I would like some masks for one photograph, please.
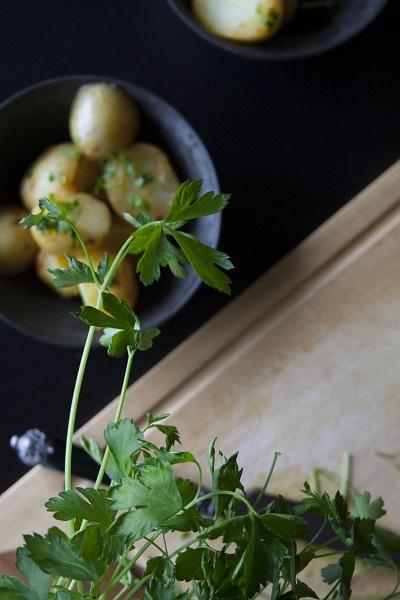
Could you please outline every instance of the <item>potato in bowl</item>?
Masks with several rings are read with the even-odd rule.
[[[12,203],[21,206],[19,191],[20,183],[32,165],[48,148],[69,143],[69,119],[72,103],[81,86],[99,82],[99,77],[72,76],[38,84],[9,99],[0,106],[0,152],[4,159],[0,165],[0,172],[3,182],[4,203]],[[189,124],[173,107],[142,88],[129,83],[104,78],[100,82],[109,84],[123,91],[137,106],[137,111],[140,116],[140,128],[133,144],[139,142],[149,144],[158,148],[167,156],[179,181],[202,178],[206,189],[218,190],[219,186],[211,160],[202,142]],[[85,329],[81,324],[70,317],[67,312],[77,310],[81,301],[78,296],[63,299],[37,277],[33,264],[34,256],[30,267],[21,275],[0,277],[0,308],[3,319],[25,332],[48,342],[76,347],[80,346],[85,336]],[[156,285],[149,288],[141,287],[136,309],[145,327],[159,325],[169,318],[185,304],[198,287],[199,281],[195,275],[190,274],[185,280],[177,280],[167,275]],[[98,249],[115,253],[125,238],[130,226],[119,217],[112,207],[103,190],[85,189],[77,193],[91,195],[106,208],[109,214],[109,229],[104,228],[101,239],[93,240],[93,250]],[[193,233],[205,243],[215,246],[219,237],[220,215],[200,219],[193,223]],[[64,202],[70,188],[58,192],[59,201]],[[102,159],[97,161],[101,170],[103,163]],[[62,323],[60,336],[60,325],[54,325],[57,320]],[[83,154],[78,144],[73,147]],[[74,248],[69,248],[67,252],[74,253]]]

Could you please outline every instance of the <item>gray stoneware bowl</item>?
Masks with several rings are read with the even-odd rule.
[[[244,57],[254,59],[275,61],[280,60],[290,60],[319,54],[340,45],[364,29],[378,14],[389,0],[339,0],[338,5],[328,9],[299,10],[292,21],[272,38],[262,43],[240,43],[224,39],[207,32],[196,20],[190,9],[190,0],[167,0],[168,4],[189,27],[204,39],[220,48]]]
[[[98,81],[113,82],[135,99],[141,111],[141,129],[139,135],[140,140],[160,145],[168,154],[181,180],[202,178],[205,190],[219,191],[219,185],[213,164],[203,143],[190,125],[172,106],[146,90],[130,83],[99,76],[68,76],[47,81],[34,85],[11,97],[0,105],[0,173],[3,202],[19,203],[18,188],[23,174],[33,159],[48,146],[68,140],[68,116],[73,97],[82,84]],[[13,278],[0,277],[0,312],[3,320],[20,330],[44,341],[65,346],[80,347],[85,340],[86,328],[69,314],[79,307],[79,299],[66,300],[59,297],[40,282],[32,270]],[[142,320],[143,326],[159,326],[181,309],[199,287],[200,281],[192,272],[184,280],[172,278],[164,269],[159,283],[147,288],[142,287],[137,311]],[[191,231],[205,243],[215,246],[218,241],[221,221],[220,214],[200,219],[193,223]]]

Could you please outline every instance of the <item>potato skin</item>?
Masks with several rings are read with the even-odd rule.
[[[174,196],[179,186],[179,180],[165,152],[155,145],[144,143],[138,143],[122,151],[117,155],[109,159],[104,165],[103,178],[106,193],[109,201],[116,214],[122,218],[125,212],[136,215],[140,212],[148,214],[154,219],[162,219],[168,212]]]
[[[26,215],[26,211],[21,207],[13,205],[4,205],[0,207],[0,275],[11,276],[21,273],[28,269],[33,263],[38,250],[28,230],[24,230],[19,222]]]
[[[56,255],[47,253],[42,250],[40,250],[36,258],[35,266],[37,275],[39,279],[59,295],[65,298],[71,298],[79,295],[78,286],[64,287],[59,287],[54,284],[52,276],[47,269],[52,268],[67,268],[68,264],[64,255]]]
[[[132,308],[136,305],[139,293],[139,284],[132,264],[127,257],[121,264],[112,284],[109,288],[110,292],[120,299],[123,300]],[[83,283],[78,285],[80,295],[85,305],[96,306],[98,295],[98,290],[95,284],[89,283]],[[103,257],[104,251],[94,250],[89,253],[95,269]],[[86,262],[85,256],[80,255],[79,260]],[[115,254],[109,253],[111,261],[115,258]]]
[[[236,41],[251,42],[259,42],[267,39],[276,33],[282,25],[284,18],[284,0],[192,0],[192,10],[199,23],[208,31],[219,36]]]
[[[137,107],[133,100],[125,93],[114,85],[103,83],[94,83],[81,86],[74,99],[70,115],[69,125],[71,138],[87,157],[94,159],[103,159],[120,148],[127,146],[135,140],[139,127],[139,115]]]
[[[74,220],[76,226],[84,241],[89,245],[94,245],[99,244],[109,231],[111,224],[111,214],[106,204],[86,193],[68,193],[57,199],[64,203],[71,203],[78,201],[77,215]],[[40,248],[46,252],[58,255],[65,253],[73,253],[79,250],[80,247],[78,242],[70,232],[61,232],[56,229],[42,230],[36,227],[32,227],[31,232],[34,239]],[[37,212],[37,208],[32,212]]]
[[[44,151],[27,170],[21,182],[20,193],[23,204],[28,210],[32,211],[42,196],[61,195],[74,191],[87,191],[95,182],[99,173],[99,164],[88,159],[70,142],[53,146]]]

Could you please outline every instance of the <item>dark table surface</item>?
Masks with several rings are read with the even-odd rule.
[[[105,75],[136,82],[166,99],[187,117],[205,142],[215,162],[223,191],[234,193],[224,218],[221,247],[231,255],[237,268],[233,274],[235,295],[240,292],[398,158],[400,142],[400,1],[392,0],[376,21],[360,35],[338,49],[315,58],[287,63],[252,62],[211,47],[187,29],[166,6],[165,0],[101,0],[37,2],[2,0],[0,34],[0,94],[3,99],[28,85],[47,78],[69,74]],[[8,447],[10,436],[35,425],[56,436],[64,436],[72,387],[80,353],[39,343],[0,323],[1,357],[0,491],[10,486],[25,470]],[[141,355],[135,374],[136,379],[223,306],[228,300],[203,287],[185,309],[166,325],[154,349]],[[91,356],[77,421],[82,424],[118,394],[123,368],[122,362],[108,359],[102,349]],[[257,217],[250,229],[245,223],[248,212]]]

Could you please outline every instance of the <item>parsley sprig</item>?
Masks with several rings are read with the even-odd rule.
[[[149,350],[159,332],[156,328],[142,329],[139,318],[127,304],[112,294],[109,289],[121,263],[129,253],[141,255],[136,267],[143,283],[149,285],[160,277],[162,267],[168,267],[175,276],[184,277],[190,265],[205,283],[226,293],[230,292],[230,280],[224,271],[233,267],[227,255],[205,245],[183,229],[188,221],[218,212],[226,206],[229,196],[210,193],[201,194],[201,182],[193,181],[181,186],[165,219],[155,222],[144,214],[125,217],[133,226],[133,231],[112,262],[106,254],[95,268],[75,224],[74,209],[46,198],[39,200],[39,213],[23,219],[23,226],[68,227],[77,237],[87,257],[87,264],[69,256],[67,268],[51,270],[55,283],[62,287],[88,282],[98,287],[97,307],[84,306],[74,315],[89,327],[73,393],[67,436],[65,490],[44,505],[57,521],[70,523],[69,535],[56,525],[45,533],[24,536],[24,547],[17,549],[17,568],[23,579],[5,575],[0,578],[0,600],[128,600],[136,596],[146,600],[252,600],[266,594],[272,600],[294,600],[320,597],[306,582],[305,568],[328,554],[336,557],[321,572],[321,579],[329,588],[323,599],[349,600],[356,560],[396,570],[398,583],[386,600],[399,597],[399,570],[393,555],[400,550],[400,536],[386,532],[375,524],[385,513],[382,498],[372,499],[368,491],[353,497],[354,511],[350,511],[346,492],[338,491],[333,497],[305,483],[300,502],[289,502],[280,496],[267,504],[264,497],[274,471],[279,453],[275,455],[260,492],[253,503],[244,488],[237,453],[227,457],[210,442],[208,453],[208,491],[203,489],[203,470],[199,460],[192,452],[175,448],[182,441],[178,429],[167,420],[169,414],[149,415],[143,428],[122,416],[134,358],[137,352]],[[82,438],[82,446],[99,465],[98,477],[92,487],[73,489],[72,484],[72,443],[80,391],[93,338],[98,327],[103,330],[101,341],[111,357],[126,357],[125,371],[114,420],[104,431],[104,449],[93,439]],[[176,470],[182,464],[193,467],[198,480],[182,478]],[[317,515],[322,524],[315,535],[309,532],[309,518]],[[131,572],[147,552],[151,554],[144,571]],[[173,548],[169,541],[173,532],[182,532],[181,544]],[[157,429],[158,443],[151,441],[146,434]],[[110,486],[102,486],[105,473],[111,481]],[[327,544],[321,537],[327,534],[330,540]],[[330,544],[335,544],[335,552],[329,551]]]
[[[230,294],[230,278],[222,271],[234,268],[228,256],[222,252],[204,244],[189,233],[181,230],[186,223],[192,220],[217,213],[225,208],[229,200],[229,195],[223,194],[214,195],[211,191],[201,195],[202,181],[187,181],[180,186],[167,216],[162,221],[152,221],[144,214],[134,217],[128,213],[124,215],[126,220],[138,229],[128,250],[133,254],[141,255],[137,267],[137,271],[142,282],[146,285],[150,285],[160,278],[161,267],[168,267],[175,277],[186,277],[185,265],[189,264],[197,274],[205,283],[218,290]]]
[[[74,521],[75,533],[69,537],[55,526],[44,535],[25,536],[25,546],[18,550],[18,568],[28,581],[30,588],[17,578],[5,576],[0,580],[0,597],[12,600],[88,600],[92,598],[107,599],[117,589],[124,599],[144,585],[141,598],[145,600],[189,600],[193,598],[223,600],[249,600],[267,592],[276,600],[288,600],[319,597],[303,578],[306,567],[320,556],[318,535],[305,546],[301,542],[309,537],[308,515],[319,514],[329,530],[329,534],[342,542],[342,549],[337,551],[335,561],[322,569],[321,578],[330,588],[330,597],[345,600],[351,597],[351,583],[357,559],[394,568],[390,547],[375,522],[384,515],[382,498],[372,500],[367,492],[354,496],[355,512],[350,514],[346,500],[339,492],[333,497],[315,492],[305,483],[302,501],[289,504],[281,498],[258,509],[249,502],[245,494],[237,454],[227,456],[215,450],[215,441],[210,446],[209,476],[212,486],[208,492],[201,491],[201,467],[197,485],[175,473],[175,466],[184,463],[200,464],[191,452],[174,450],[175,444],[181,441],[176,427],[165,422],[166,414],[156,416],[149,414],[145,426],[140,429],[131,419],[123,419],[107,427],[104,436],[110,455],[108,473],[113,482],[107,489],[79,488],[61,492],[45,504],[58,522]],[[131,570],[140,560],[146,549],[152,554],[142,575],[132,575]],[[147,430],[157,427],[162,437],[159,444],[150,443],[145,436]],[[175,531],[186,535],[174,550],[168,550],[169,537]],[[85,447],[98,461],[100,449],[93,440],[85,440]],[[89,593],[78,592],[80,581],[89,584]],[[209,504],[207,517],[201,508]],[[387,599],[398,596],[396,590]]]

